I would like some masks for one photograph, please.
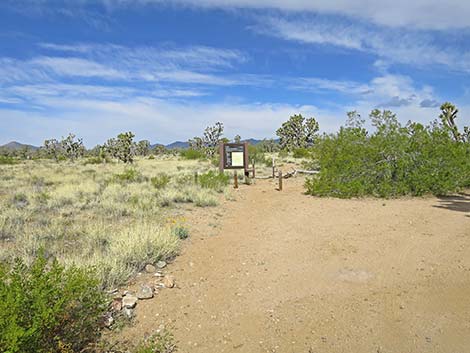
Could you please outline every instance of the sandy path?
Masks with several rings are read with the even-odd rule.
[[[302,178],[286,180],[284,192],[274,191],[273,181],[257,181],[256,185],[244,186],[236,192],[237,202],[227,202],[217,209],[194,210],[189,218],[193,227],[192,238],[186,244],[181,255],[167,269],[177,280],[178,288],[162,290],[154,300],[139,302],[136,325],[124,330],[123,337],[139,337],[154,330],[162,323],[171,327],[178,342],[179,352],[296,352],[398,352],[437,352],[462,353],[470,351],[470,195],[442,200],[435,198],[388,200],[345,200],[313,198],[302,194]]]

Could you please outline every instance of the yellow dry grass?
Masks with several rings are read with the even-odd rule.
[[[64,263],[95,267],[105,287],[111,287],[122,283],[148,263],[175,256],[179,246],[179,239],[174,233],[174,227],[185,226],[175,217],[179,203],[192,203],[198,206],[215,206],[221,196],[217,191],[200,187],[194,181],[194,172],[202,173],[215,168],[207,162],[195,161],[185,161],[173,158],[140,159],[130,167],[119,163],[85,165],[82,160],[75,163],[44,161],[26,161],[20,164],[0,166],[0,261],[10,261],[19,256],[29,263],[42,247],[48,255]],[[169,184],[157,188],[150,179],[163,173],[169,176]]]

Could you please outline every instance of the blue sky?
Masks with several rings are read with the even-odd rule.
[[[3,0],[0,4],[0,145],[13,140],[40,145],[47,138],[64,136],[70,131],[82,137],[90,147],[124,131],[133,130],[137,138],[163,143],[187,139],[201,133],[205,126],[221,120],[225,125],[227,138],[239,134],[244,138],[272,137],[282,122],[295,113],[317,117],[322,131],[332,132],[345,122],[346,111],[357,110],[366,117],[372,108],[392,109],[404,123],[409,120],[428,122],[438,116],[440,103],[452,100],[460,109],[459,125],[469,125],[470,118],[470,2],[453,0],[377,1],[241,0]]]

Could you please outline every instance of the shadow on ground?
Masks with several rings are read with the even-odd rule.
[[[470,193],[458,193],[460,194],[449,196],[443,196],[439,197],[439,204],[432,206],[438,208],[446,209],[459,212],[468,213],[467,217],[470,217]]]

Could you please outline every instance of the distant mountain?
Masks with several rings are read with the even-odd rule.
[[[168,149],[185,149],[189,147],[189,143],[187,142],[180,141],[176,141],[172,143],[165,146]]]
[[[35,150],[39,148],[37,147],[32,145],[24,144],[14,141],[13,141],[1,146],[0,147],[0,148],[4,148],[12,150],[18,150],[23,148],[27,148],[33,150]]]
[[[247,142],[251,145],[256,145],[260,143],[261,142],[263,141],[261,140],[251,138],[249,139],[240,140],[243,142]]]
[[[163,146],[167,149],[185,149],[189,148],[189,143],[187,142],[180,141],[176,141],[166,145],[155,143],[149,147],[154,148],[158,146]],[[262,142],[264,140],[251,138],[249,139],[245,139],[241,141],[243,142],[247,142],[251,145],[256,145]],[[276,138],[274,141],[277,143],[280,141]]]

